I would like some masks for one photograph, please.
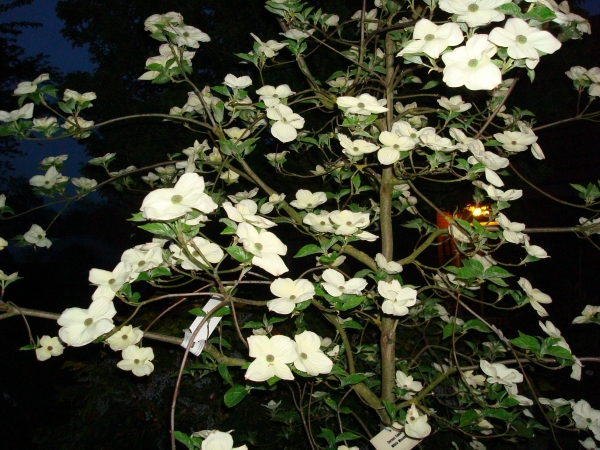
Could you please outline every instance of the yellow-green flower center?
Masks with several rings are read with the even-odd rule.
[[[365,104],[361,102],[357,104],[357,107],[361,109],[365,108]]]
[[[134,358],[134,364],[136,364],[136,365],[140,363],[140,360],[136,358],[135,360]]]
[[[275,359],[273,355],[269,354],[266,357],[266,361],[269,363],[271,363],[275,361]]]
[[[520,35],[516,36],[516,39],[515,39],[518,44],[523,44],[527,43],[527,37],[526,37],[522,35]]]
[[[424,38],[425,41],[430,41],[434,39],[436,37],[432,34],[427,34]]]
[[[92,325],[93,321],[93,319],[91,318],[87,318],[86,320],[85,318],[84,324],[85,326],[89,326]]]
[[[476,59],[472,59],[468,62],[468,66],[472,68],[476,67],[478,64],[478,60]]]
[[[303,352],[300,355],[301,358],[305,360],[308,358],[307,354]]]
[[[473,13],[478,11],[479,10],[479,6],[475,3],[473,3],[468,6],[468,11]]]
[[[260,243],[255,243],[254,246],[255,249],[259,251],[261,251],[263,249],[263,245]]]
[[[183,201],[183,197],[182,196],[177,194],[172,196],[171,201],[174,204],[179,204]]]

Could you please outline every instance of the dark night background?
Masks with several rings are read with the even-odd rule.
[[[143,20],[150,14],[175,10],[211,36],[213,42],[204,45],[194,60],[195,78],[202,84],[218,84],[226,72],[242,76],[249,66],[240,66],[233,53],[248,51],[252,45],[249,32],[274,39],[279,31],[260,0],[225,2],[218,0],[194,1],[26,0],[19,2],[2,1],[0,5],[24,4],[4,12],[0,8],[0,39],[17,39],[1,48],[2,57],[18,57],[22,64],[7,70],[8,61],[0,59],[0,111],[16,109],[12,91],[19,81],[31,80],[51,66],[59,87],[99,94],[94,106],[83,115],[98,122],[116,114],[167,110],[170,104],[183,104],[186,90],[164,84],[160,87],[136,81],[148,57],[156,53],[157,44],[143,30]],[[17,351],[29,341],[20,317],[0,321],[1,348],[0,353],[0,449],[82,448],[101,449],[164,448],[168,427],[168,411],[173,384],[171,374],[177,368],[179,349],[154,343],[156,372],[150,378],[138,380],[114,367],[118,355],[95,346],[66,350],[64,355],[39,364],[33,353]],[[126,199],[109,189],[69,209],[54,226],[50,238],[58,238],[50,250],[40,249],[42,263],[30,264],[32,252],[11,250],[0,252],[0,268],[7,274],[17,270],[25,279],[11,285],[6,298],[24,307],[59,312],[70,306],[87,307],[92,290],[86,278],[90,267],[111,269],[118,261],[122,251],[148,238],[124,219],[139,206],[143,193]],[[140,122],[131,133],[117,126],[80,143],[63,140],[41,144],[0,142],[0,193],[7,193],[10,206],[19,211],[44,202],[28,194],[28,179],[39,172],[36,165],[44,157],[69,153],[63,174],[74,177],[89,158],[116,151],[118,155],[113,171],[134,163],[161,161],[160,156],[190,146],[193,138],[176,127]],[[600,252],[573,234],[533,234],[532,242],[545,248],[552,258],[530,265],[522,275],[553,298],[549,319],[560,329],[577,356],[599,356],[600,339],[588,325],[574,327],[569,322],[588,304],[599,304]],[[576,193],[567,183],[586,183],[600,179],[599,126],[589,122],[573,122],[539,132],[539,142],[548,159],[540,163],[528,155],[517,159],[518,170],[553,195],[577,203]],[[537,113],[540,124],[568,117],[574,106],[571,82],[562,75],[573,65],[600,66],[600,15],[591,18],[593,35],[563,44],[569,49],[543,58],[533,88],[526,79],[520,82],[514,96],[521,105]],[[244,434],[268,426],[264,413],[242,408],[229,410],[219,401],[225,389],[219,379],[205,378],[183,386],[178,422],[184,432],[225,424]],[[512,221],[526,221],[528,227],[571,226],[578,223],[580,212],[547,200],[511,174],[508,185],[526,190],[524,197],[512,206],[510,217]],[[551,374],[537,386],[544,397],[587,398],[593,407],[600,408],[600,364],[587,364],[579,384],[564,374]],[[25,218],[0,224],[0,237],[8,238],[27,229],[31,223],[49,223],[54,212],[42,210]],[[526,308],[510,315],[501,315],[496,319],[509,326],[519,319],[532,325],[522,331],[540,335],[535,314]],[[34,336],[56,335],[57,325],[52,321],[29,318]],[[184,318],[167,328],[153,330],[179,336],[191,320]],[[592,14],[600,13],[599,1],[588,1],[583,6]],[[213,397],[198,397],[199,388],[212,383]],[[25,24],[8,30],[3,24],[22,21],[40,23],[41,27]],[[84,167],[84,176],[102,178],[100,171]],[[269,401],[267,394],[256,394],[255,408]],[[344,3],[351,15],[361,2],[355,0]],[[294,76],[281,70],[271,76],[279,80]],[[534,448],[551,448],[551,443],[539,441]],[[321,0],[324,10],[340,10]],[[19,36],[9,32],[23,30]]]

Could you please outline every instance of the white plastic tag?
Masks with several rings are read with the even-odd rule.
[[[197,356],[201,353],[206,342],[217,326],[221,319],[221,317],[212,317],[204,323],[194,338],[194,342],[190,349],[190,352]],[[192,323],[189,329],[184,330],[185,335],[181,346],[187,349],[192,335],[204,318],[205,317],[198,316]],[[203,309],[204,312],[208,313],[214,309],[222,300],[217,297],[212,297],[206,304]]]
[[[396,430],[386,426],[383,430],[370,440],[373,446],[378,450],[410,450],[419,444],[422,440],[409,438],[401,431]]]

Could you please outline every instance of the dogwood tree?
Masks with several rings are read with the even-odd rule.
[[[164,12],[145,18],[144,28],[160,45],[139,72],[139,83],[178,83],[188,88],[188,101],[152,115],[194,131],[198,137],[185,149],[166,149],[169,161],[149,167],[118,167],[118,151],[88,162],[105,169],[106,179],[69,178],[59,173],[66,158],[46,158],[30,183],[35,193],[71,203],[106,185],[149,191],[130,219],[149,234],[146,241],[125,249],[116,267],[90,268],[89,282],[96,287],[87,309],[72,307],[60,312],[30,310],[6,289],[19,275],[0,272],[3,318],[19,314],[56,319],[58,336],[29,337],[40,362],[94,343],[122,353],[116,368],[138,377],[151,376],[156,366],[151,340],[183,345],[171,412],[171,441],[191,448],[231,450],[236,442],[235,424],[219,423],[216,430],[178,430],[175,415],[179,387],[194,354],[205,376],[215,373],[231,386],[220,401],[232,409],[265,388],[282,400],[265,404],[272,420],[285,425],[288,416],[305,432],[301,448],[377,448],[486,448],[495,439],[516,442],[559,430],[576,432],[583,448],[595,448],[600,440],[600,412],[584,399],[544,398],[534,382],[539,371],[565,369],[577,383],[585,363],[599,362],[594,355],[575,355],[551,319],[553,297],[521,276],[523,267],[549,257],[526,224],[510,221],[510,206],[524,195],[506,170],[516,158],[544,159],[532,114],[510,97],[517,83],[535,83],[537,65],[568,40],[583,38],[590,32],[589,22],[570,11],[567,2],[490,0],[363,1],[362,9],[347,18],[296,0],[271,0],[264,5],[281,27],[281,36],[251,36],[238,74],[224,74],[220,86],[199,86],[190,79],[196,53],[213,44],[200,24],[188,24],[179,12]],[[17,85],[15,110],[0,112],[0,133],[20,139],[63,138],[85,139],[103,125],[86,119],[86,110],[102,100],[93,92],[57,91],[47,75]],[[594,101],[600,90],[600,68],[573,67],[565,76],[578,97],[577,120],[597,118]],[[568,229],[590,240],[598,230],[599,184],[577,185],[585,217]],[[494,309],[512,311],[531,308],[544,320],[535,334],[502,330],[492,318]],[[472,191],[472,207],[450,212],[428,194],[433,184],[441,192],[450,184]],[[150,328],[174,308],[195,321],[178,336],[155,333]],[[52,246],[51,224],[35,224],[13,239],[18,245]],[[271,68],[292,62],[306,80],[301,85],[269,84]],[[340,62],[323,81],[313,76],[310,57],[316,50],[329,52]],[[600,323],[600,307],[588,305],[581,314],[573,310],[573,324]],[[1,195],[2,220],[12,219],[11,199]],[[139,312],[151,307],[159,312],[153,322],[138,321]],[[270,170],[258,170],[249,155],[261,152]],[[312,190],[295,187],[300,177],[312,180]],[[409,252],[400,253],[398,242],[414,239]],[[282,177],[284,189],[273,189],[273,177]],[[291,255],[292,235],[303,244]],[[186,312],[185,303],[200,302],[203,306]],[[306,160],[319,160],[305,174]],[[7,247],[7,236],[1,236],[0,248]],[[433,251],[450,244],[449,253]],[[117,115],[111,122],[131,120]]]

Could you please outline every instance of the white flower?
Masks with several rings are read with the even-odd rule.
[[[404,429],[405,435],[415,439],[423,439],[431,433],[431,426],[427,422],[427,415],[420,415],[417,409],[415,404],[412,404],[406,416],[406,420]]]
[[[63,353],[64,347],[58,338],[59,337],[52,337],[45,335],[40,340],[40,347],[35,349],[37,359],[40,361],[44,361],[49,359],[53,356],[58,356]]]
[[[112,330],[114,326],[112,319],[116,314],[116,310],[111,300],[107,298],[99,298],[92,302],[88,309],[74,308],[68,308],[62,313],[57,322],[61,327],[58,333],[62,341],[71,346],[78,347],[86,345],[90,343],[100,336]]]
[[[600,411],[593,409],[587,401],[583,400],[579,400],[578,402],[571,405],[573,410],[572,413],[573,419],[575,422],[575,426],[580,429],[587,429],[594,426],[596,427],[600,426]]]
[[[258,192],[258,188],[255,188],[249,191],[240,191],[233,195],[228,195],[228,197],[232,202],[237,204],[238,203],[243,200],[254,198],[257,194]]]
[[[472,105],[471,103],[465,103],[460,95],[451,97],[450,99],[443,96],[439,99],[437,101],[440,106],[449,111],[458,112],[462,112],[466,111],[470,109]]]
[[[476,140],[472,138],[467,137],[465,133],[457,128],[451,128],[449,132],[452,137],[456,140],[455,148],[462,152],[466,152],[470,144]]]
[[[497,187],[502,187],[504,184],[500,177],[495,172],[509,165],[509,161],[507,158],[501,157],[492,152],[485,150],[482,142],[478,140],[474,140],[468,147],[473,156],[468,158],[468,162],[474,165],[480,163],[484,164],[485,168],[484,170],[485,176],[488,182]]]
[[[108,271],[95,268],[92,268],[89,273],[89,282],[97,286],[98,286],[92,297],[93,300],[104,298],[113,299],[117,291],[128,281],[132,272],[132,267],[127,261],[121,261],[112,271]]]
[[[537,141],[537,137],[533,134],[529,134],[518,131],[506,131],[502,133],[497,133],[493,135],[501,144],[504,149],[510,152],[518,152],[525,151],[529,145],[531,145]]]
[[[574,324],[581,324],[585,323],[590,322],[593,317],[599,312],[600,312],[600,306],[585,305],[587,306],[584,309],[581,313],[582,315],[575,318],[572,322]]]
[[[397,280],[392,280],[391,282],[379,281],[378,284],[378,291],[381,296],[386,299],[382,305],[382,311],[387,314],[398,316],[404,316],[408,314],[408,307],[414,306],[416,302],[417,291],[411,288],[403,288]]]
[[[503,229],[503,236],[506,241],[516,244],[520,244],[524,242],[524,234],[521,232],[525,230],[525,224],[522,223],[512,222],[502,213],[498,213],[496,220],[500,225]]]
[[[457,87],[464,86],[468,89],[473,90],[492,90],[502,82],[502,76],[500,70],[490,59],[496,54],[496,47],[488,41],[488,35],[483,35],[475,34],[467,41],[466,45],[455,49],[451,52],[442,55],[442,59],[446,67],[443,70],[443,81],[450,87]]]
[[[313,209],[326,202],[327,200],[325,192],[318,192],[312,193],[307,190],[301,189],[296,192],[296,200],[290,202],[290,205],[297,209]]]
[[[414,392],[418,392],[422,390],[423,386],[421,382],[417,381],[411,376],[406,375],[405,373],[399,370],[400,371],[396,371],[396,386],[404,390],[412,391]]]
[[[255,91],[260,96],[259,99],[262,100],[266,107],[273,107],[278,104],[281,103],[281,99],[284,99],[295,93],[291,90],[287,84],[283,84],[276,87],[266,85]]]
[[[222,432],[217,430],[211,430],[205,437],[201,445],[201,450],[247,450],[247,446],[243,445],[235,448],[233,448],[233,439],[229,433]]]
[[[474,388],[476,388],[479,386],[484,386],[485,382],[485,377],[482,375],[473,375],[474,370],[471,370],[463,372],[464,380],[467,384]]]
[[[75,117],[70,115],[65,122],[60,126],[67,131],[74,129],[84,129],[92,127],[95,123],[92,121],[88,121],[79,116]],[[80,139],[88,137],[91,135],[91,131],[84,131],[73,134],[72,137],[76,139]]]
[[[344,96],[336,98],[336,102],[341,108],[346,108],[345,112],[351,114],[366,115],[377,114],[385,112],[389,109],[388,108],[380,105],[377,99],[369,94],[365,93],[356,97]]]
[[[78,187],[83,190],[91,190],[95,187],[97,186],[97,181],[93,179],[90,179],[82,177],[80,178],[72,178],[71,181],[76,187]]]
[[[324,281],[322,286],[328,294],[334,297],[339,297],[344,294],[350,294],[360,295],[362,291],[367,285],[367,281],[361,278],[353,278],[347,281],[345,279],[343,275],[334,269],[326,269],[321,276]]]
[[[218,245],[196,235],[187,246],[187,250],[196,261],[200,264],[207,266],[210,264],[215,264],[222,260],[224,256],[224,252]],[[198,266],[194,261],[190,260],[183,250],[177,244],[171,244],[169,248],[173,254],[172,257],[177,260],[181,260],[181,267],[186,270],[203,270],[203,268]]]
[[[539,52],[546,54],[552,54],[561,47],[561,43],[549,32],[540,30],[527,24],[524,20],[517,18],[511,18],[506,21],[504,28],[494,28],[489,36],[489,40],[500,47],[506,47],[508,55],[514,59],[525,59],[528,69],[534,69],[539,61]]]
[[[342,151],[346,154],[353,157],[361,157],[369,153],[376,151],[379,147],[375,144],[361,139],[353,140],[342,134],[337,134],[338,140],[339,140],[343,150]]]
[[[154,359],[154,354],[152,348],[148,347],[147,348],[131,345],[122,351],[122,361],[118,362],[117,365],[121,370],[130,371],[136,376],[140,377],[148,375],[154,370],[154,366],[151,361]]]
[[[204,193],[204,179],[195,173],[187,173],[182,176],[173,188],[165,188],[156,190],[147,195],[142,204],[140,209],[145,218],[151,220],[170,220],[182,216],[193,209],[198,210],[206,214],[210,213],[215,210],[218,206],[211,197]]]
[[[259,232],[250,224],[244,222],[239,224],[236,233],[239,238],[239,242],[243,245],[244,250],[254,255],[252,260],[252,264],[262,268],[273,275],[278,276],[289,270],[279,255],[285,255],[287,252],[287,247],[274,234],[263,229]]]
[[[196,28],[192,26],[183,25],[185,26],[171,27],[170,30],[176,33],[176,44],[179,46],[183,46],[195,48],[199,48],[199,42],[209,42],[210,38],[207,34]]]
[[[518,281],[519,286],[523,289],[531,306],[535,309],[539,316],[544,317],[548,316],[547,312],[541,304],[550,304],[552,301],[551,297],[536,288],[532,288],[531,283],[526,279],[521,277]]]
[[[36,92],[38,84],[45,81],[49,80],[49,73],[39,75],[36,79],[31,82],[23,82],[19,83],[17,88],[15,89],[14,94],[18,96],[31,93]]]
[[[232,184],[237,182],[240,176],[238,173],[232,170],[229,170],[222,172],[219,178],[223,180],[228,184]]]
[[[504,191],[498,189],[492,185],[486,185],[480,181],[477,186],[485,190],[489,197],[493,200],[506,202],[515,200],[521,198],[523,194],[523,190],[517,190],[511,189]]]
[[[524,245],[526,250],[529,255],[535,257],[539,259],[546,258],[550,257],[549,256],[545,250],[539,246],[535,245],[530,245],[529,236],[525,235],[524,238]]]
[[[353,234],[369,225],[370,222],[368,213],[356,213],[349,210],[345,210],[343,211],[334,211],[329,214],[329,219],[335,228],[335,234],[344,236]]]
[[[88,164],[93,165],[103,165],[108,162],[113,158],[115,157],[116,153],[108,153],[101,157],[94,158],[88,161]]]
[[[581,440],[579,441],[583,448],[591,450],[598,450],[598,448],[593,438],[591,437],[589,437],[582,441]]]
[[[366,13],[365,20],[365,27],[367,31],[372,32],[378,28],[378,22],[370,22],[370,20],[374,20],[377,15],[377,9],[373,9]],[[362,15],[362,10],[357,10],[351,17],[352,19],[356,19],[360,22],[356,25],[360,26],[361,19]]]
[[[293,112],[292,109],[280,103],[266,110],[266,114],[268,118],[275,121],[271,128],[271,133],[275,138],[284,143],[293,141],[297,136],[297,129],[303,128],[304,124],[304,119],[299,115]]]
[[[297,304],[313,298],[315,294],[315,288],[308,280],[304,279],[293,280],[289,278],[278,278],[271,283],[270,288],[271,292],[279,298],[268,301],[267,306],[269,310],[281,314],[290,314],[294,309]]]
[[[328,26],[334,26],[338,24],[339,20],[339,16],[334,14],[332,15],[328,15],[327,19],[325,20],[324,24]]]
[[[393,127],[391,132],[385,131],[380,134],[379,140],[383,145],[381,149],[378,152],[377,156],[380,163],[386,165],[393,164],[401,158],[401,152],[406,152],[412,150],[415,146],[415,141],[412,137],[400,135]]]
[[[278,33],[289,39],[298,41],[298,40],[307,38],[314,33],[315,30],[302,31],[297,29],[291,28],[289,30],[284,33]]]
[[[175,26],[183,23],[183,18],[181,14],[176,12],[170,12],[165,14],[156,14],[152,15],[145,20],[144,25],[145,26],[144,30],[154,33],[164,28],[175,25]]]
[[[3,238],[0,237],[0,250],[2,250],[8,246],[8,241],[7,241]]]
[[[440,0],[439,6],[442,10],[453,14],[457,14],[457,21],[466,23],[471,28],[489,24],[491,22],[496,22],[504,20],[505,15],[494,9],[511,1],[509,0]]]
[[[595,227],[596,231],[586,231],[585,233],[589,235],[590,234],[600,234],[600,218],[592,219],[588,219],[584,217],[580,217],[579,220],[582,229],[585,229],[585,227]]]
[[[481,360],[480,363],[481,370],[488,376],[487,381],[489,383],[496,383],[511,387],[512,385],[523,381],[523,375],[516,370],[507,368],[504,364],[498,363],[490,363],[485,360]]]
[[[140,341],[143,336],[143,332],[138,327],[134,328],[131,324],[123,327],[116,333],[109,337],[105,342],[109,344],[111,349],[115,351],[120,351],[124,350],[128,347],[136,344]]]
[[[57,184],[68,181],[68,177],[63,176],[62,174],[58,172],[55,166],[51,166],[44,175],[37,175],[32,177],[29,182],[32,186],[45,189],[51,189]]]
[[[407,54],[424,53],[436,60],[447,47],[459,45],[464,39],[463,33],[457,24],[450,22],[439,26],[435,24],[427,19],[421,19],[415,24],[413,38],[414,40],[409,42],[396,56],[400,56]]]
[[[265,218],[256,215],[258,208],[257,204],[252,199],[245,199],[234,205],[229,202],[224,202],[222,205],[230,219],[238,223],[245,222],[252,224],[259,228],[264,228],[264,229],[276,226],[275,223]]]
[[[65,102],[73,99],[77,103],[82,104],[88,102],[90,102],[98,97],[96,95],[94,92],[89,92],[82,94],[76,91],[70,89],[66,89],[64,93],[63,99]]]
[[[449,152],[453,151],[456,147],[449,138],[445,138],[438,135],[432,130],[431,132],[423,133],[419,134],[419,139],[422,145],[423,145],[434,151]]]
[[[518,394],[518,388],[516,384],[512,384],[514,385],[507,385],[505,386],[506,392],[507,392],[509,397],[514,399],[518,401],[520,406],[532,406],[534,402],[530,399],[524,396]]]
[[[251,85],[252,85],[252,79],[248,76],[237,77],[231,74],[227,74],[225,78],[223,84],[234,89],[243,89]]]
[[[266,58],[271,58],[277,55],[279,50],[283,49],[289,43],[280,43],[274,40],[270,40],[266,42],[261,41],[254,33],[250,33],[253,38],[259,43],[258,52],[264,54]]]
[[[309,375],[313,376],[330,373],[333,363],[320,349],[321,344],[321,340],[319,336],[313,332],[309,331],[305,331],[295,336],[296,346],[298,357],[294,362],[294,366],[299,370],[305,372]]]
[[[303,223],[308,225],[312,227],[316,232],[323,233],[330,233],[334,232],[334,228],[332,224],[329,220],[329,212],[321,210],[319,215],[312,213],[308,213],[303,219]]]
[[[0,121],[8,123],[16,121],[19,119],[29,119],[33,116],[33,112],[34,104],[32,103],[28,103],[19,109],[8,112],[4,111],[0,111]]]
[[[298,357],[295,342],[288,337],[283,335],[277,335],[272,337],[252,335],[248,338],[249,352],[249,356],[255,359],[248,368],[245,375],[246,379],[259,382],[267,380],[275,376],[285,380],[290,380],[294,379],[293,375],[290,369],[286,364],[293,363]]]
[[[341,76],[334,79],[327,81],[327,85],[328,84],[332,87],[340,89],[340,88],[349,87],[353,85],[354,84],[354,80],[348,78],[343,76]]]
[[[402,272],[403,268],[400,264],[394,261],[387,261],[383,254],[377,253],[375,257],[376,262],[378,267],[384,271],[389,274],[396,274]]]
[[[40,247],[50,248],[52,242],[46,237],[46,233],[38,224],[33,224],[30,229],[30,230],[26,232],[23,236],[26,241],[35,246]]]

